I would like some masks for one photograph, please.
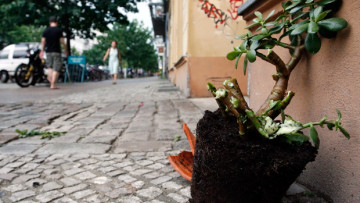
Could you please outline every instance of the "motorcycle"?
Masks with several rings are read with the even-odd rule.
[[[21,64],[16,68],[14,76],[15,78],[16,83],[21,87],[28,87],[31,85],[42,82],[46,80],[46,75],[44,74],[45,62],[45,61],[40,58],[40,49],[30,49],[26,52],[28,53],[29,60],[28,64]]]

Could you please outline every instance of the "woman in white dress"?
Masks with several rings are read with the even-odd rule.
[[[121,57],[120,52],[117,48],[117,43],[114,39],[114,41],[112,41],[111,46],[107,51],[103,59],[105,62],[108,56],[109,58],[109,66],[110,74],[113,75],[113,84],[116,84],[116,81],[119,70],[119,62],[121,62]]]

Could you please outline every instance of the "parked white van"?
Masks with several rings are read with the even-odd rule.
[[[40,43],[34,42],[27,42],[29,43],[25,43],[13,44],[9,45],[0,51],[0,80],[5,83],[7,82],[9,78],[14,76],[15,68],[16,70],[17,66],[23,63],[27,64],[29,60],[27,57],[27,49],[35,47],[39,47]]]

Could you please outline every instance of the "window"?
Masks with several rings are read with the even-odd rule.
[[[14,50],[13,57],[14,58],[27,58],[27,54],[25,49],[23,50]]]
[[[9,51],[10,50],[4,50],[0,52],[0,59],[8,59]]]

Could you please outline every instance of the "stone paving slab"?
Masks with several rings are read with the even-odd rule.
[[[111,145],[101,144],[92,144],[72,143],[56,143],[54,144],[48,144],[42,147],[35,152],[38,154],[66,154],[83,153],[88,154],[86,153],[93,154],[103,154],[107,152],[111,147]]]

